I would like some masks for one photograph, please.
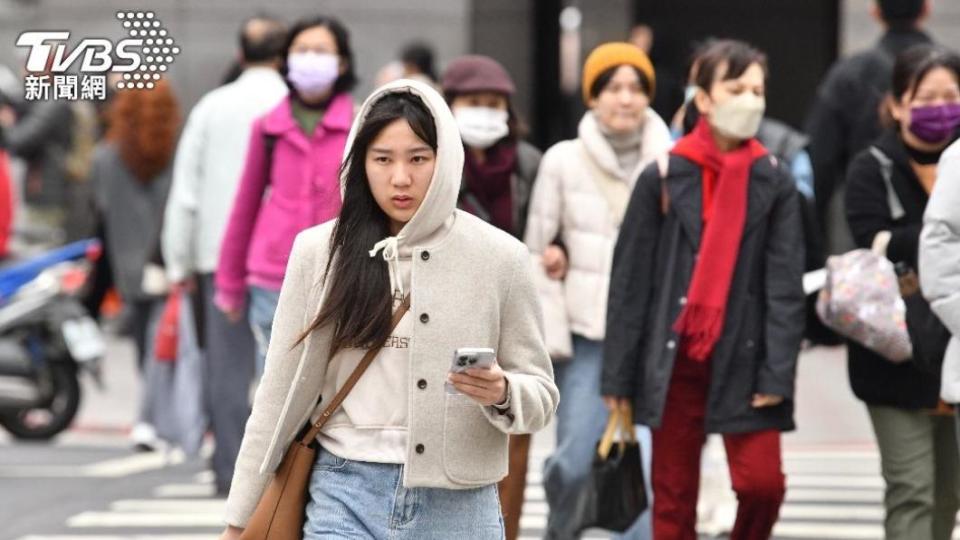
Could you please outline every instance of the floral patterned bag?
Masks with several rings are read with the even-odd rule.
[[[906,307],[900,293],[898,281],[893,264],[884,256],[868,249],[857,249],[841,255],[829,257],[827,261],[827,281],[818,298],[817,313],[824,324],[838,333],[868,348],[895,363],[905,362],[912,357],[912,348],[906,324]]]

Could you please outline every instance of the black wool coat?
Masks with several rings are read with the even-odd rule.
[[[887,257],[894,263],[902,262],[917,270],[919,242],[928,197],[910,163],[906,147],[895,130],[890,128],[872,144],[892,161],[890,178],[894,191],[904,210],[904,215],[895,221],[892,215],[880,163],[868,148],[857,155],[851,163],[846,181],[845,205],[847,220],[857,246],[869,249],[878,232],[891,231],[891,238],[887,248]],[[933,408],[939,401],[940,377],[920,370],[911,362],[895,364],[874,352],[848,340],[848,371],[851,388],[858,398],[868,404],[912,409]]]
[[[706,432],[736,433],[775,429],[783,431],[795,429],[793,417],[796,363],[805,324],[803,282],[804,246],[800,196],[790,175],[770,156],[758,159],[750,168],[746,223],[733,276],[722,335],[709,359],[710,379],[705,418]],[[666,179],[662,179],[655,163],[642,173],[631,196],[615,250],[609,297],[602,381],[602,394],[634,398],[636,421],[653,428],[660,427],[679,342],[672,328],[684,304],[700,246],[702,229],[702,192],[701,167],[685,158],[670,155]],[[755,392],[785,397],[779,406],[757,409],[750,406]],[[665,215],[662,201],[664,191],[670,202]]]

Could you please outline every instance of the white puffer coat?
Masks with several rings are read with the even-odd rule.
[[[565,245],[569,261],[569,268],[564,283],[566,309],[570,332],[594,340],[602,340],[604,336],[608,291],[613,251],[618,232],[618,225],[607,198],[598,186],[596,175],[605,174],[628,185],[627,198],[641,172],[658,157],[669,151],[672,141],[666,123],[651,109],[647,109],[640,145],[641,159],[633,171],[622,171],[612,147],[602,133],[593,113],[588,110],[578,126],[578,138],[557,143],[547,151],[543,157],[531,200],[525,242],[533,255],[538,255],[559,236]],[[544,305],[555,305],[555,302],[544,301]]]

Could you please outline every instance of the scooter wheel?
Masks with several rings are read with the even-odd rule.
[[[3,413],[0,417],[0,424],[16,438],[23,440],[48,440],[69,427],[79,408],[81,391],[76,372],[71,366],[58,363],[51,363],[51,376],[53,387],[51,397],[44,406]]]

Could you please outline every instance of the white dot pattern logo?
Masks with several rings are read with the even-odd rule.
[[[153,11],[119,11],[116,16],[124,28],[128,30],[131,37],[138,38],[144,38],[144,45],[142,49],[141,65],[136,73],[125,73],[122,80],[116,83],[117,89],[151,89],[155,87],[155,82],[161,80],[161,73],[165,73],[181,51],[172,36],[168,36],[168,30],[162,26],[162,22]]]

